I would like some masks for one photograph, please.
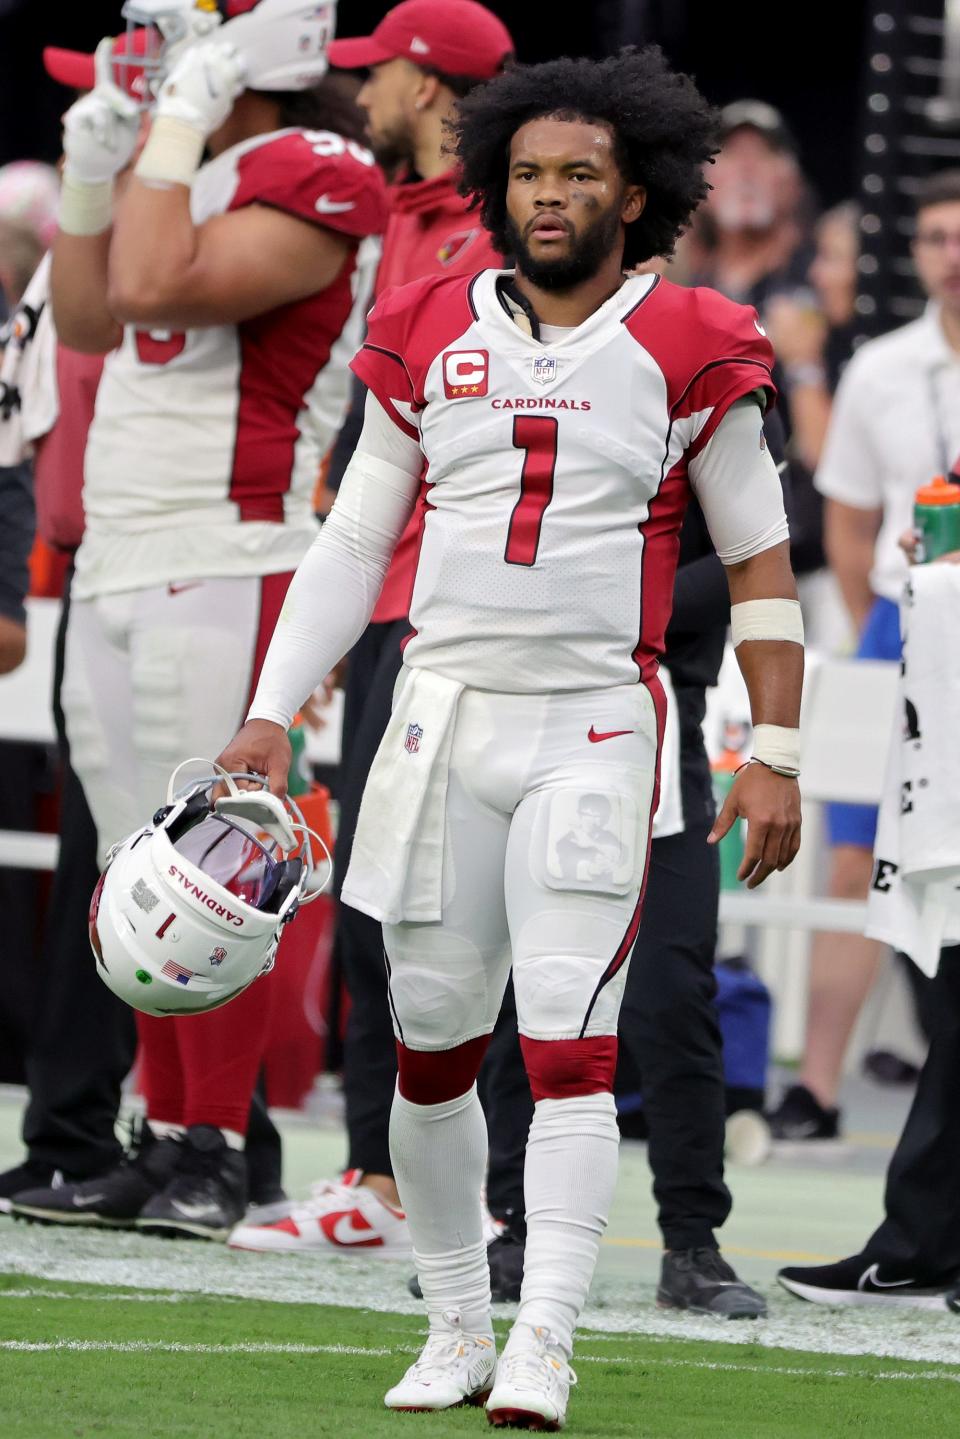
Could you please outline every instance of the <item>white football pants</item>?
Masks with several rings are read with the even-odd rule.
[[[384,925],[390,999],[396,1036],[410,1050],[447,1050],[494,1029],[512,960],[520,1033],[538,1041],[614,1035],[629,957],[636,934],[639,898],[648,855],[658,742],[655,706],[648,688],[639,684],[591,691],[547,694],[504,694],[468,689],[460,696],[453,735],[446,808],[441,922]]]
[[[214,759],[243,723],[256,667],[277,617],[273,594],[280,576],[212,579],[159,586],[72,603],[68,624],[62,700],[73,768],[80,778],[97,827],[101,865],[110,846],[144,824],[165,801],[167,781],[178,762],[194,756]]]

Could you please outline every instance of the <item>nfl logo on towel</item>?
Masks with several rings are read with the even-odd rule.
[[[534,357],[531,367],[532,380],[540,384],[546,384],[551,382],[556,378],[557,364],[555,357],[543,355]]]
[[[407,729],[405,741],[405,749],[411,753],[415,753],[419,751],[420,743],[423,733],[423,728],[416,724],[410,724]]]

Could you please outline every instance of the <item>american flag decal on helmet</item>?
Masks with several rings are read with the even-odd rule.
[[[178,983],[186,986],[194,975],[192,971],[185,969],[175,962],[171,960],[166,962],[162,967],[161,972],[163,975],[174,980]]]

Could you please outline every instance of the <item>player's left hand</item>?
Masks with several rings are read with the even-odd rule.
[[[219,128],[228,117],[237,98],[244,89],[245,65],[235,47],[227,40],[210,40],[190,47],[180,57],[160,88],[155,111],[155,116],[175,118],[191,126],[206,137]]]
[[[737,874],[738,881],[746,881],[748,889],[757,888],[772,872],[786,869],[799,851],[801,818],[799,785],[795,779],[775,773],[762,763],[750,763],[737,775],[708,837],[708,842],[716,843],[728,833],[738,817],[744,819],[748,825],[743,859]]]

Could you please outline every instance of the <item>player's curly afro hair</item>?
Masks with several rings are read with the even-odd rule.
[[[480,204],[483,222],[503,254],[510,252],[506,234],[506,197],[510,143],[517,130],[532,119],[545,116],[604,123],[613,130],[617,163],[627,183],[645,185],[648,199],[640,217],[626,228],[624,268],[673,253],[675,242],[709,188],[702,167],[717,152],[717,116],[687,76],[671,71],[659,47],[628,48],[602,61],[565,58],[536,65],[511,67],[461,100],[457,119],[451,125],[453,151],[462,169],[460,192]]]

